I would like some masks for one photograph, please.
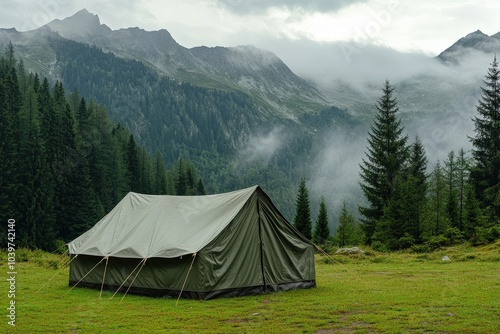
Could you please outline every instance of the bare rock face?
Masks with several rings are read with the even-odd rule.
[[[334,253],[337,254],[349,254],[347,255],[354,254],[364,254],[365,252],[358,247],[353,247],[349,248],[340,248]]]

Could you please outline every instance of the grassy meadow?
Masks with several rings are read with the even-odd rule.
[[[496,333],[500,327],[500,242],[491,245],[475,248],[463,245],[427,254],[401,253],[388,254],[371,252],[355,256],[336,255],[329,257],[318,255],[316,264],[317,288],[226,299],[203,301],[181,299],[177,305],[175,299],[162,299],[128,295],[117,295],[111,300],[113,293],[104,291],[100,299],[98,290],[78,288],[70,290],[67,284],[68,268],[64,266],[67,257],[36,251],[16,250],[16,327],[8,326],[9,287],[5,252],[1,253],[4,279],[0,280],[1,302],[3,313],[0,332],[14,333],[322,333]],[[452,260],[446,263],[440,259],[446,254]]]

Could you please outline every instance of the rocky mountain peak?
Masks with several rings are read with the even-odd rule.
[[[78,40],[86,37],[90,35],[101,34],[105,34],[111,32],[110,28],[100,22],[98,15],[90,13],[87,9],[83,9],[72,16],[62,20],[56,19],[45,25],[45,26],[58,33],[65,38]]]
[[[492,36],[491,37],[479,30],[474,31],[461,38],[451,46],[436,57],[445,62],[455,64],[459,63],[462,58],[473,52],[480,52],[488,54],[493,53],[500,53],[500,32]]]

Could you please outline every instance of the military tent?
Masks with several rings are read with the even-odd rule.
[[[199,196],[146,195],[130,192],[103,218],[92,228],[68,244],[71,257],[69,281],[70,286],[81,286],[155,296],[166,296],[205,299],[244,295],[265,292],[315,287],[314,245],[291,226],[260,187],[254,187],[222,194]]]

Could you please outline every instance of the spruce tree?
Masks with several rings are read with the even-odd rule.
[[[19,232],[23,237],[20,244],[24,247],[35,248],[41,248],[47,250],[53,250],[54,244],[58,230],[56,223],[57,218],[54,188],[54,181],[52,175],[51,164],[42,137],[43,130],[39,125],[39,113],[37,99],[33,90],[29,88],[22,117],[23,129],[20,145],[20,153],[16,163],[24,167],[18,170],[18,176],[20,183],[18,190],[18,202],[23,208],[21,219],[23,223],[19,225]]]
[[[465,149],[461,148],[458,154],[457,161],[457,170],[458,204],[458,228],[462,231],[466,230],[464,224],[465,219],[465,205],[467,189],[469,182],[470,159],[466,155]]]
[[[472,240],[475,236],[476,229],[481,226],[481,213],[480,204],[476,197],[474,189],[471,184],[467,184],[465,188],[464,214],[464,223],[463,230],[465,237]]]
[[[67,183],[71,187],[65,187],[64,196],[61,200],[60,204],[65,208],[60,219],[62,225],[61,228],[60,236],[64,241],[69,242],[93,226],[102,216],[104,212],[100,206],[97,195],[94,190],[89,174],[88,161],[82,156],[78,163],[72,166],[72,170],[66,177]]]
[[[420,241],[420,238],[422,230],[422,212],[423,212],[427,196],[427,190],[428,186],[427,181],[427,165],[428,161],[425,153],[425,149],[418,135],[410,149],[409,165],[408,169],[409,175],[408,177],[412,178],[414,183],[415,188],[413,189],[415,201],[410,207],[414,212],[412,223],[413,236],[416,242]]]
[[[429,188],[429,209],[431,225],[430,230],[434,236],[442,233],[446,227],[445,222],[446,224],[445,213],[446,215],[445,206],[445,193],[446,183],[445,176],[443,170],[441,166],[441,162],[438,160],[430,177]]]
[[[403,135],[403,128],[400,121],[396,116],[398,109],[396,100],[393,96],[393,88],[387,80],[384,85],[382,98],[381,96],[376,107],[378,113],[369,133],[366,158],[360,166],[361,170],[361,187],[369,204],[368,206],[358,208],[364,217],[363,224],[368,243],[370,243],[376,228],[377,223],[383,215],[384,210],[392,196],[394,189],[394,183],[398,175],[404,168],[408,154],[407,137]]]
[[[421,231],[416,220],[418,216],[419,210],[418,202],[420,199],[417,190],[417,179],[412,176],[406,176],[400,173],[396,179],[394,185],[393,193],[384,211],[384,215],[377,227],[373,239],[379,241],[391,250],[407,248],[419,240]]]
[[[338,219],[339,220],[339,224],[336,229],[334,239],[335,243],[340,247],[352,245],[360,245],[363,241],[363,234],[361,229],[358,223],[350,212],[346,209],[346,203],[344,202],[341,212]]]
[[[175,186],[176,195],[182,196],[187,195],[188,188],[187,179],[187,178],[185,163],[182,157],[179,157],[178,162],[177,175],[176,179]]]
[[[12,122],[12,116],[8,111],[6,98],[7,94],[7,91],[2,79],[0,77],[0,157],[1,161],[0,166],[0,209],[2,213],[2,219],[13,216],[14,212],[12,212],[12,200],[14,197],[13,181],[15,164],[15,153],[14,144],[15,146],[14,130]]]
[[[413,244],[421,241],[422,230],[422,215],[425,205],[427,189],[427,177],[426,173],[427,165],[427,159],[425,155],[425,150],[418,136],[410,147],[407,167],[397,175],[394,185],[393,195],[391,196],[385,209],[382,221],[376,229],[377,239],[391,249],[407,248]]]
[[[203,182],[201,178],[198,180],[197,187],[197,195],[205,195],[206,193],[205,187]]]
[[[330,234],[328,219],[328,214],[324,198],[322,198],[320,203],[319,212],[315,225],[313,236],[313,241],[317,244],[325,244],[325,241],[329,238]]]
[[[139,157],[138,147],[132,134],[130,134],[129,138],[127,156],[127,162],[130,190],[133,192],[140,192],[141,187]]]
[[[312,223],[311,218],[309,197],[308,190],[306,186],[305,178],[302,178],[299,187],[296,203],[296,213],[294,219],[294,225],[297,230],[305,237],[310,240],[312,235],[311,236]]]
[[[483,87],[481,87],[482,95],[477,108],[478,115],[473,118],[475,129],[475,136],[470,139],[473,145],[472,156],[474,160],[471,172],[471,179],[476,191],[476,195],[484,208],[489,208],[493,220],[498,221],[500,217],[500,74],[497,60],[495,55],[493,62],[488,70]]]
[[[154,194],[162,195],[166,194],[167,189],[166,171],[162,154],[158,150],[155,155],[153,183],[153,190]]]
[[[447,217],[452,227],[458,227],[459,223],[458,197],[456,186],[457,164],[456,165],[455,155],[454,151],[449,151],[448,158],[445,162],[445,169],[444,169],[446,180],[447,185],[446,187],[447,191],[446,208]]]

